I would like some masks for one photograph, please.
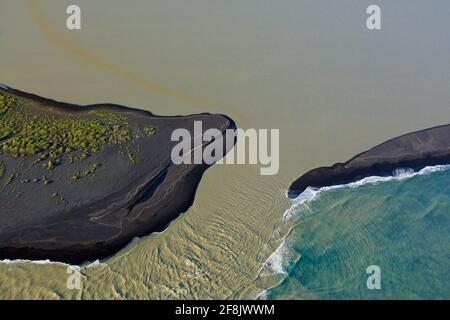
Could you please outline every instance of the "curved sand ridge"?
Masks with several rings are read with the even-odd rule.
[[[195,121],[202,120],[203,129],[216,128],[222,131],[236,128],[232,119],[220,114],[204,114],[169,117],[156,116],[148,112],[111,104],[102,104],[82,106],[58,102],[2,86],[0,93],[16,97],[34,114],[40,117],[55,117],[59,119],[78,119],[85,120],[93,117],[91,111],[112,113],[125,117],[130,128],[139,133],[149,126],[156,129],[156,133],[151,135],[140,134],[125,146],[108,144],[82,161],[69,162],[63,154],[62,163],[51,169],[36,163],[33,156],[14,157],[4,152],[0,154],[0,160],[6,171],[0,179],[0,259],[45,259],[73,263],[103,258],[118,251],[133,239],[156,231],[160,231],[181,213],[185,211],[192,205],[197,187],[204,172],[209,166],[205,164],[190,164],[174,165],[170,158],[172,147],[178,142],[171,142],[170,135],[175,128],[187,128],[192,134]],[[74,172],[83,172],[93,164],[100,164],[93,175],[86,175],[74,182],[69,179]],[[135,162],[129,160],[125,151],[130,149],[135,150],[139,160]],[[37,178],[43,176],[51,183],[41,184]]]
[[[361,179],[368,176],[378,176],[391,175],[393,170],[400,168],[410,168],[417,171],[427,166],[441,165],[450,164],[450,124],[422,130],[397,137],[383,143],[367,151],[361,153],[344,163],[337,163],[330,167],[322,167],[314,169],[306,173],[291,184],[288,191],[288,196],[294,198],[301,194],[308,187],[319,188],[323,187],[350,183]]]

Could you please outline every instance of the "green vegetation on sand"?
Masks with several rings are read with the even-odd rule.
[[[121,145],[125,147],[130,159],[134,161],[135,157],[129,150],[129,143],[143,135],[142,130],[130,128],[127,117],[116,113],[99,111],[95,110],[81,116],[62,117],[55,115],[44,115],[32,112],[26,104],[26,99],[18,98],[8,94],[0,93],[0,152],[15,157],[36,157],[36,162],[44,162],[44,166],[49,170],[53,169],[64,160],[64,154],[69,162],[81,161],[89,157],[93,153],[98,152],[107,145]],[[155,126],[142,129],[146,135],[153,135],[156,130]]]

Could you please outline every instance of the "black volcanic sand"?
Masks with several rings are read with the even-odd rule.
[[[134,149],[141,150],[139,163],[132,163],[124,153],[119,151],[119,146],[109,145],[80,163],[70,163],[66,161],[51,171],[40,165],[33,165],[31,157],[17,158],[1,153],[0,158],[7,171],[0,181],[0,259],[44,259],[72,263],[80,263],[110,256],[126,245],[134,238],[162,230],[174,219],[192,205],[197,186],[208,165],[174,165],[170,159],[171,149],[177,142],[170,142],[171,132],[177,128],[186,128],[193,134],[194,121],[199,120],[203,121],[203,129],[216,128],[222,131],[235,128],[235,123],[228,117],[218,114],[204,114],[170,117],[156,116],[149,112],[110,104],[83,106],[61,103],[5,87],[0,87],[0,92],[6,92],[25,99],[36,113],[53,114],[64,117],[88,117],[88,111],[97,110],[119,113],[128,119],[130,127],[143,128],[150,125],[157,128],[155,134],[132,142]],[[81,178],[74,184],[67,180],[70,175],[93,163],[101,163],[94,176]],[[20,182],[25,178],[40,177],[44,175],[53,182],[47,185]],[[4,183],[6,177],[13,169],[20,175],[8,184]]]
[[[321,188],[321,187],[344,184],[356,181],[368,176],[380,176],[391,175],[393,170],[397,168],[410,168],[415,170],[419,170],[427,166],[441,165],[450,164],[450,125],[444,125],[411,133],[392,139],[377,146],[367,151],[361,153],[344,163],[337,163],[330,167],[322,167],[311,170],[292,183],[287,194],[290,198],[294,198],[301,194],[308,187]]]

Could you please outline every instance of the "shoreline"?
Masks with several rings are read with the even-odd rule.
[[[418,176],[440,173],[450,171],[450,164],[446,165],[427,166],[418,171],[408,170],[398,171],[385,176],[369,176],[347,184],[343,184],[311,189],[310,186],[295,198],[290,198],[291,206],[287,209],[283,215],[283,219],[284,223],[291,223],[288,232],[278,239],[272,239],[272,241],[279,241],[279,243],[263,263],[258,273],[257,279],[262,278],[271,278],[274,282],[267,287],[260,287],[261,291],[257,293],[255,299],[264,300],[271,290],[278,287],[289,277],[292,270],[299,262],[301,258],[295,256],[296,252],[289,245],[296,241],[291,235],[293,229],[299,225],[300,221],[305,217],[300,214],[303,210],[302,206],[318,200],[321,194],[331,192],[338,190],[363,187],[363,186],[387,183],[394,181],[400,181],[404,182]]]
[[[372,176],[391,176],[394,169],[407,168],[418,171],[428,166],[446,165],[450,163],[450,124],[448,124],[417,131],[396,137],[378,145],[353,157],[349,160],[343,163],[337,163],[329,167],[318,167],[307,172],[291,184],[287,192],[287,196],[291,199],[297,198],[301,194],[309,187],[318,188],[347,184]]]
[[[143,237],[155,232],[161,232],[182,213],[187,211],[193,203],[198,186],[204,173],[211,165],[204,164],[196,165],[174,165],[169,158],[164,158],[157,152],[155,156],[159,166],[146,173],[137,180],[129,181],[130,186],[116,193],[103,195],[101,200],[84,207],[75,209],[60,216],[55,212],[52,216],[28,225],[12,228],[6,228],[0,232],[0,260],[49,260],[56,263],[61,262],[79,265],[85,262],[108,258],[123,248],[136,237]],[[226,115],[205,113],[185,116],[157,116],[148,111],[112,104],[100,104],[81,106],[55,101],[14,89],[1,85],[2,91],[44,104],[48,111],[63,111],[65,115],[75,112],[80,113],[92,110],[105,110],[119,112],[137,118],[145,123],[147,119],[169,124],[168,129],[176,122],[180,127],[189,126],[196,119],[202,119],[208,126],[220,129],[223,133],[227,129],[236,129],[236,123]],[[167,152],[170,148],[171,141],[164,138],[157,140],[160,152]],[[117,153],[107,154],[117,162]],[[0,210],[4,215],[9,212]],[[204,146],[211,142],[205,142]]]

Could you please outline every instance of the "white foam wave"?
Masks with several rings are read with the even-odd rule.
[[[87,265],[85,268],[100,267],[108,267],[108,264],[100,262],[100,260],[97,260]]]
[[[10,264],[8,265],[25,264],[46,265],[57,265],[67,267],[76,267],[80,268],[82,266],[63,263],[65,262],[52,261],[48,259],[44,260],[37,260],[15,259],[12,260],[8,259],[3,259],[5,260],[0,260],[0,264]],[[109,266],[105,263],[103,263],[98,260],[95,261],[84,266],[86,268],[88,268],[100,266]]]
[[[36,260],[16,259],[12,260],[8,259],[3,259],[5,260],[0,260],[0,264],[28,264],[47,265],[52,265],[50,264],[65,266],[71,266],[70,264],[66,264],[66,263],[48,260]]]
[[[415,171],[410,168],[399,168],[394,170],[392,176],[370,176],[351,183],[318,188],[308,187],[297,197],[291,200],[293,204],[289,209],[287,209],[283,215],[283,219],[287,220],[298,214],[298,209],[303,205],[316,199],[321,194],[328,191],[349,188],[355,188],[369,184],[375,184],[390,181],[402,181],[419,175],[423,175],[450,170],[450,165],[439,165],[435,166],[427,166],[419,171]]]
[[[298,260],[297,258],[298,256],[294,250],[290,248],[289,243],[285,238],[277,248],[268,258],[264,263],[259,273],[260,276],[287,275],[289,271],[290,266]]]
[[[276,274],[285,274],[287,273],[284,267],[287,261],[287,257],[288,255],[287,253],[289,249],[287,245],[286,244],[286,240],[283,240],[283,241],[279,247],[274,251],[266,261],[265,264],[268,267]]]
[[[450,165],[439,165],[426,167],[419,171],[415,171],[409,168],[401,168],[394,170],[392,176],[372,176],[364,178],[358,181],[347,184],[318,188],[309,187],[297,197],[291,200],[293,205],[283,214],[283,219],[287,220],[294,216],[298,216],[301,212],[300,207],[307,207],[308,203],[315,200],[322,193],[333,190],[348,188],[356,188],[363,185],[372,184],[395,180],[399,181],[408,179],[418,175],[425,175],[430,173],[450,170]],[[286,276],[289,268],[294,260],[292,249],[290,249],[288,240],[285,237],[282,242],[277,248],[269,257],[265,262],[259,276],[280,275]],[[255,299],[266,299],[271,287],[258,293]],[[271,272],[266,272],[268,268]]]
[[[268,295],[268,291],[266,290],[264,290],[262,291],[256,295],[255,300],[267,300]]]

